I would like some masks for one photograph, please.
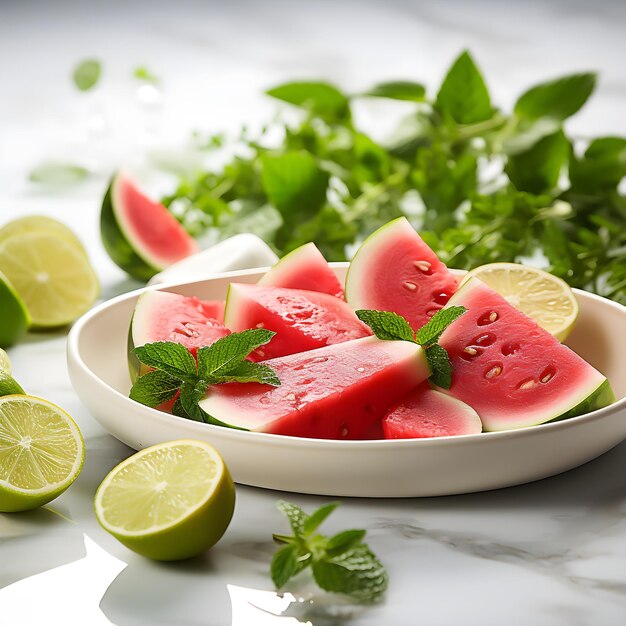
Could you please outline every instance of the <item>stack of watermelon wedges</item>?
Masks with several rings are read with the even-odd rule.
[[[134,347],[157,341],[175,341],[194,351],[226,335],[250,328],[266,328],[277,333],[270,342],[249,355],[252,360],[270,364],[282,383],[277,387],[256,383],[233,383],[211,386],[199,406],[218,421],[237,428],[276,434],[331,439],[423,438],[515,429],[580,415],[610,404],[615,399],[606,377],[475,277],[459,285],[459,278],[448,270],[403,217],[380,228],[361,245],[350,266],[344,286],[313,243],[301,247],[280,260],[256,285],[231,282],[225,302],[211,302],[162,291],[145,291],[137,302],[129,334],[129,358],[132,380],[144,373],[131,352]],[[379,340],[354,314],[359,308],[392,311],[404,317],[415,331],[425,324],[440,308],[462,304],[468,311],[444,331],[439,343],[448,351],[452,365],[452,384],[448,390],[434,389],[428,381],[430,370],[422,348],[413,342]]]

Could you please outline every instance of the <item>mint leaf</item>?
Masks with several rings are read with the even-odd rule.
[[[382,340],[399,340],[414,341],[414,334],[408,322],[404,317],[392,312],[372,310],[358,310],[354,312],[360,320],[369,326],[377,337]]]
[[[180,397],[179,395],[180,406],[186,417],[195,421],[207,423],[211,423],[210,416],[199,407],[199,401],[204,397],[208,384],[204,381],[198,381],[193,383],[185,382],[180,388]]]
[[[348,99],[341,91],[329,83],[321,82],[289,82],[270,89],[265,93],[275,98],[303,108],[329,121],[334,121],[349,118],[350,114]]]
[[[471,124],[490,119],[493,113],[487,88],[481,74],[469,52],[464,51],[456,60],[448,72],[437,95],[435,106],[444,116],[448,116],[460,124]]]
[[[595,87],[597,77],[595,73],[578,73],[541,83],[531,88],[520,97],[515,105],[514,111],[518,116],[533,119],[537,119],[541,117],[550,117],[563,120],[576,113],[585,103],[593,91]]]
[[[347,594],[364,602],[375,602],[384,593],[388,585],[388,575],[382,564],[366,544],[361,543],[335,556],[327,556],[318,560],[313,560],[312,567],[313,575],[316,582],[322,589],[330,592]]]
[[[298,568],[298,547],[295,545],[285,545],[275,552],[271,561],[270,572],[273,583],[279,589],[295,574]]]
[[[129,397],[133,400],[150,407],[155,407],[172,399],[176,394],[180,386],[180,380],[171,376],[165,372],[160,370],[156,370],[147,373],[140,377],[133,385],[130,392]]]
[[[303,528],[304,533],[308,536],[312,534],[335,509],[339,506],[339,502],[335,502],[323,505],[316,510],[304,521]]]
[[[75,85],[79,90],[84,91],[92,89],[98,83],[101,73],[101,65],[99,61],[95,59],[87,59],[80,62],[73,71],[72,78]]]
[[[437,311],[427,323],[418,330],[415,336],[415,341],[422,346],[428,348],[437,342],[447,327],[468,311],[464,306],[452,306]]]
[[[506,165],[505,170],[511,181],[519,191],[524,191],[537,194],[548,191],[556,186],[562,170],[568,161],[570,150],[570,145],[562,130],[559,131],[540,140],[527,151],[510,156]]]
[[[362,95],[368,96],[379,97],[397,100],[419,102],[424,101],[426,89],[422,84],[410,81],[390,81],[380,83],[375,86]]]
[[[614,191],[626,174],[626,139],[618,137],[603,137],[592,141],[581,159],[574,158],[570,161],[569,176],[574,191],[589,194],[601,194]]]
[[[151,367],[162,370],[174,377],[182,381],[191,382],[195,382],[197,378],[197,372],[196,363],[193,357],[187,348],[180,344],[172,342],[153,342],[135,348],[134,352],[140,362]]]
[[[429,379],[433,384],[444,389],[449,389],[452,381],[452,368],[448,353],[443,347],[438,344],[434,344],[425,350],[425,355],[431,371],[431,375]]]
[[[231,382],[222,378],[228,376],[235,368],[240,367],[243,360],[254,350],[266,344],[271,340],[275,333],[265,329],[251,329],[231,334],[221,338],[209,346],[200,348],[197,353],[198,363],[198,377],[211,382]]]
[[[303,537],[304,533],[304,525],[309,516],[303,511],[301,507],[283,500],[277,502],[277,507],[288,519],[291,527],[296,537]]]
[[[219,384],[234,382],[241,383],[256,382],[276,386],[280,386],[280,380],[272,368],[266,364],[260,363],[256,363],[249,361],[242,361],[233,369],[227,374],[220,376]]]
[[[357,544],[361,543],[366,534],[366,530],[345,530],[335,535],[328,540],[327,547],[329,554],[336,552],[343,552],[353,547]]]
[[[184,409],[182,405],[181,399],[179,394],[179,397],[175,401],[172,407],[172,414],[179,417],[187,419],[195,419],[189,415]]]

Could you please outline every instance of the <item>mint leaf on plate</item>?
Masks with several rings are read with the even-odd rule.
[[[462,306],[453,306],[437,311],[427,323],[418,330],[415,336],[415,341],[424,347],[429,347],[437,342],[445,330],[468,310]]]
[[[141,362],[153,368],[162,370],[174,377],[187,382],[195,382],[197,375],[197,369],[195,360],[187,348],[180,344],[172,342],[153,342],[135,348],[134,353]]]
[[[226,383],[235,382],[239,383],[254,382],[276,386],[280,386],[281,383],[279,378],[271,367],[262,363],[256,363],[249,361],[242,361],[228,373],[220,376],[220,383]]]
[[[414,334],[412,329],[408,322],[404,317],[392,312],[372,310],[358,310],[354,312],[360,320],[369,326],[378,338],[384,340],[399,340],[414,341]]]
[[[139,378],[133,386],[130,393],[130,398],[140,403],[150,407],[155,407],[172,399],[176,394],[180,387],[180,380],[170,375],[166,371],[156,370],[147,373]]]
[[[446,350],[438,344],[434,344],[426,350],[425,354],[431,371],[431,375],[429,379],[433,384],[444,389],[449,389],[452,381],[452,368],[448,354]]]

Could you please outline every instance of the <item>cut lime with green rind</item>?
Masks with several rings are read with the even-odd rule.
[[[0,370],[0,397],[8,395],[16,395],[14,394],[24,395],[25,391],[23,389],[11,375],[4,370]]]
[[[56,236],[60,238],[74,246],[86,256],[88,256],[80,240],[69,227],[57,220],[46,216],[35,215],[31,215],[13,220],[0,228],[0,244],[4,241],[15,235],[19,235],[33,233],[42,233]]]
[[[27,308],[32,325],[41,328],[59,327],[71,323],[90,308],[98,296],[99,290],[98,279],[84,254],[73,245],[55,236],[37,232],[14,235],[0,243],[0,269],[7,277]]]
[[[104,247],[114,263],[134,278],[145,282],[164,268],[155,268],[149,264],[136,252],[118,224],[113,205],[113,195],[112,191],[117,177],[113,176],[103,200],[100,217],[100,225],[101,237]]]
[[[0,270],[0,347],[6,347],[15,343],[27,330],[31,322],[29,314],[25,304],[22,300],[13,286],[5,275]]]
[[[8,355],[1,347],[0,350],[0,370],[10,375],[12,372],[12,365]]]
[[[233,515],[235,500],[235,487],[229,472],[218,452],[207,443],[193,440],[179,440],[154,445],[135,454],[121,463],[107,475],[97,490],[94,505],[97,519],[102,526],[128,548],[151,559],[166,561],[179,560],[196,556],[213,546],[224,534]]]
[[[66,490],[78,476],[83,466],[85,449],[82,435],[77,425],[65,411],[48,401],[28,395],[9,395],[0,398],[0,512],[14,512],[34,509],[53,500]]]

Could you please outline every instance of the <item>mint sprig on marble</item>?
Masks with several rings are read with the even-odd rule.
[[[376,602],[388,587],[388,575],[385,568],[363,539],[367,531],[354,529],[346,530],[329,537],[316,532],[318,528],[340,503],[336,502],[323,505],[311,514],[307,514],[297,505],[281,500],[276,504],[280,511],[288,518],[293,535],[273,534],[273,540],[282,545],[275,553],[271,562],[270,573],[273,581],[277,588],[282,588],[293,577],[310,566],[313,577],[318,586],[326,591],[345,594],[361,602]]]
[[[430,381],[434,384],[445,389],[449,389],[451,384],[452,368],[447,351],[437,343],[445,330],[468,310],[462,306],[452,306],[436,312],[429,321],[415,333],[405,318],[393,312],[372,310],[356,310],[357,317],[371,328],[377,338],[384,340],[402,340],[416,343],[424,349],[426,358],[431,371]]]
[[[140,362],[154,369],[138,379],[130,390],[130,398],[149,407],[155,407],[173,399],[180,392],[171,410],[175,415],[202,422],[224,425],[205,412],[199,405],[209,385],[237,382],[255,382],[277,386],[281,383],[272,367],[246,360],[250,353],[269,342],[275,333],[265,329],[250,329],[221,338],[212,345],[198,348],[196,360],[186,347],[174,342],[154,342],[135,348],[134,352]]]

